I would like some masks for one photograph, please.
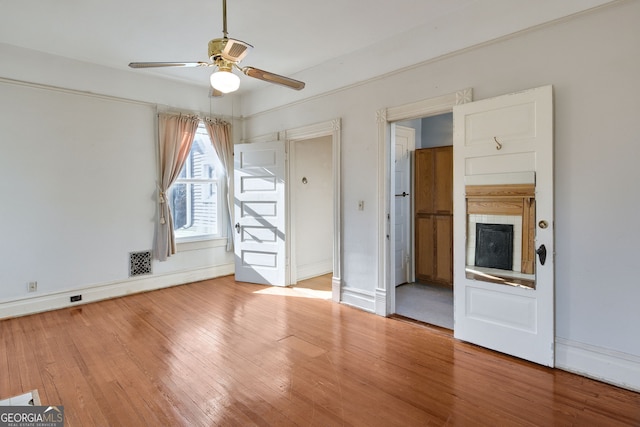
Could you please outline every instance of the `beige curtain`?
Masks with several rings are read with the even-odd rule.
[[[158,116],[159,126],[158,138],[159,148],[159,183],[158,196],[159,212],[156,230],[155,247],[155,253],[158,260],[164,261],[176,252],[175,236],[173,230],[173,221],[167,197],[168,190],[179,174],[189,153],[200,120],[197,116],[160,113]]]
[[[233,163],[233,145],[230,136],[230,124],[224,121],[217,119],[205,119],[205,125],[211,139],[214,148],[224,168],[225,180],[226,185],[222,190],[226,202],[227,228],[227,251],[233,251],[233,204],[231,188],[234,164]]]

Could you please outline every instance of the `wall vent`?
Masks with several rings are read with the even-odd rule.
[[[129,277],[144,275],[152,273],[151,266],[151,251],[144,251],[140,252],[133,252],[129,253]]]

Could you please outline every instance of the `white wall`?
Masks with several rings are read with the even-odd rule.
[[[420,148],[426,148],[442,146],[453,145],[453,120],[452,113],[448,113],[424,118],[421,121],[421,143]]]
[[[640,74],[640,2],[627,1],[450,56],[380,79],[246,118],[245,128],[250,137],[327,120],[339,115],[342,120],[343,249],[344,283],[373,297],[376,284],[379,241],[377,207],[382,201],[377,186],[376,111],[434,97],[472,87],[476,100],[550,84],[554,85],[555,101],[556,264],[556,335],[559,342],[557,364],[566,368],[640,389],[640,345],[635,328],[640,322],[640,295],[636,267],[640,226],[637,217],[640,204],[637,194],[640,123],[640,86],[637,81]],[[611,357],[625,366],[619,367],[628,378],[614,377]],[[357,200],[365,200],[365,211],[357,211]]]
[[[0,206],[0,318],[69,305],[69,295],[83,294],[83,302],[192,281],[233,272],[233,255],[225,252],[224,241],[196,245],[163,263],[153,262],[153,275],[129,279],[129,253],[152,249],[156,208],[156,102],[191,111],[208,109],[209,99],[205,90],[175,82],[162,82],[163,92],[157,79],[144,79],[133,73],[116,71],[58,58],[36,68],[31,68],[32,52],[0,45],[0,50],[4,55],[0,68]],[[38,292],[27,293],[28,282],[37,281]],[[141,102],[98,95],[94,92],[137,99]],[[27,70],[21,76],[17,69]],[[28,77],[31,83],[22,83]]]

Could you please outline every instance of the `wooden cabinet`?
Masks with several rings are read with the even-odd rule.
[[[414,201],[416,280],[452,286],[453,282],[453,154],[452,146],[423,149],[416,149],[415,154],[415,179],[414,188],[416,196]]]

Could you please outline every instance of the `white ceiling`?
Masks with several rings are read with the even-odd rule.
[[[327,0],[321,1],[281,0],[228,0],[228,36],[253,44],[254,48],[242,63],[296,78],[313,77],[312,69],[330,64],[351,66],[352,72],[342,72],[334,84],[342,86],[414,64],[457,50],[610,2],[606,0]],[[0,0],[0,43],[7,44],[124,70],[130,61],[207,61],[207,42],[222,35],[222,0]],[[211,69],[166,68],[149,70],[129,70],[133,73],[147,73],[206,86]],[[242,90],[259,89],[268,84],[243,76]],[[362,67],[353,62],[361,59]],[[325,84],[323,90],[332,89]]]

